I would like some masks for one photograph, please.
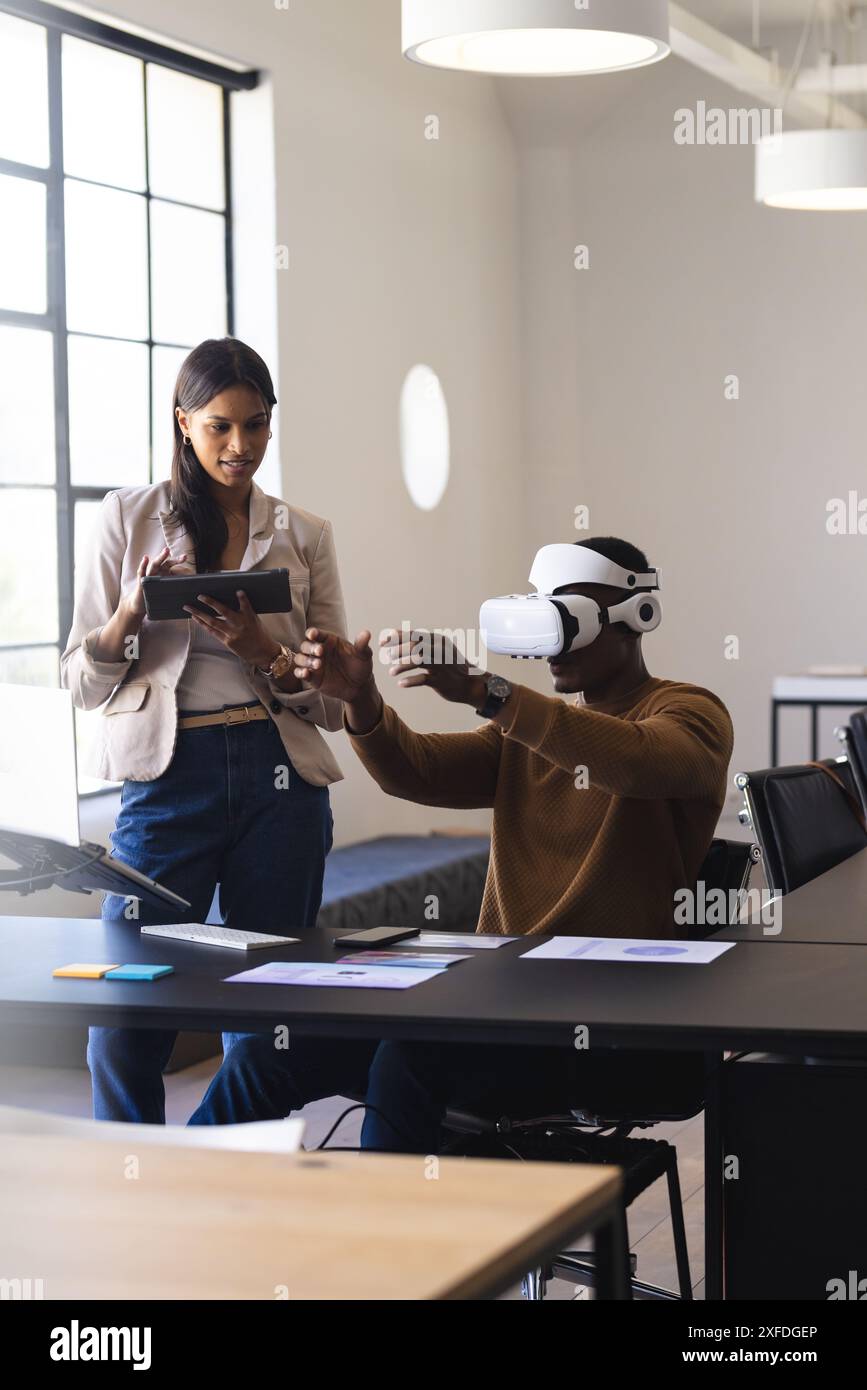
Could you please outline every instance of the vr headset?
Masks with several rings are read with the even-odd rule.
[[[538,592],[525,595],[508,595],[487,600],[480,609],[480,627],[483,643],[490,652],[523,658],[552,658],[590,645],[608,623],[624,623],[636,633],[651,632],[661,623],[660,572],[654,568],[643,574],[625,569],[585,546],[564,543],[544,546],[537,553],[528,579]],[[635,592],[618,604],[603,608],[587,596],[553,593],[556,589],[575,584],[600,584]]]

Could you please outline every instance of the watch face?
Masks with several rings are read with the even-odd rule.
[[[489,694],[503,700],[510,696],[512,688],[509,682],[504,678],[497,675],[489,677],[487,685]]]

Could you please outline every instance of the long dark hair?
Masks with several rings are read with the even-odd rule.
[[[207,339],[192,350],[181,365],[175,385],[173,405],[174,442],[171,472],[171,521],[183,527],[195,549],[198,573],[217,570],[228,539],[228,528],[222,511],[209,490],[207,473],[197,459],[192,444],[185,444],[175,409],[189,413],[202,408],[214,397],[233,385],[248,384],[259,393],[270,417],[276,398],[270,373],[264,361],[252,348],[237,338]]]

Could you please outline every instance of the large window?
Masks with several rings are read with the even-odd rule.
[[[112,488],[162,480],[171,468],[172,386],[179,363],[198,340],[233,332],[229,93],[256,83],[256,74],[219,67],[47,5],[0,3],[0,682],[57,684],[60,654],[71,626],[76,559],[86,552],[98,501]]]

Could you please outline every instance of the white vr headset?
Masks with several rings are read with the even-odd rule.
[[[650,632],[661,624],[660,571],[652,569],[645,573],[627,570],[586,546],[564,543],[544,546],[537,553],[528,579],[538,592],[525,595],[507,595],[487,600],[480,609],[480,628],[484,646],[493,653],[528,658],[550,658],[589,646],[608,623],[624,623],[636,633]],[[636,592],[624,600],[605,609],[585,595],[555,594],[554,590],[574,584],[599,584]]]

